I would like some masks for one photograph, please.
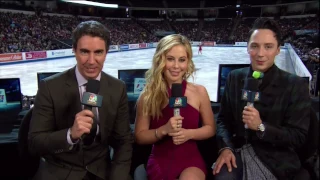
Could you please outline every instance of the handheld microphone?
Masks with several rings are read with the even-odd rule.
[[[263,73],[256,71],[254,71],[252,75],[252,77],[248,77],[245,82],[244,88],[242,90],[242,94],[241,99],[245,101],[247,101],[247,106],[254,107],[254,102],[260,101],[259,83],[259,81],[258,79],[263,77]],[[245,128],[248,129],[247,123],[246,125],[245,123]]]
[[[176,83],[174,83],[173,85],[172,83],[171,96],[169,100],[169,106],[172,108],[174,108],[174,116],[180,116],[180,108],[183,108],[187,106],[187,97],[183,96],[182,84]]]
[[[89,79],[86,88],[86,92],[83,93],[82,99],[81,103],[84,105],[84,109],[92,111],[92,108],[95,107],[101,107],[103,98],[100,94],[99,96],[98,94],[100,87],[100,82],[97,80]],[[93,119],[93,122],[91,130],[89,134],[83,134],[81,137],[82,140],[84,145],[91,145],[95,137],[97,129],[97,121],[95,116]]]
[[[181,83],[173,83],[172,85],[171,92],[171,96],[169,99],[169,107],[172,108],[173,108],[173,112],[174,116],[180,116],[180,108],[183,108],[187,106],[187,97],[183,96],[183,87]],[[176,151],[173,151],[171,160],[174,161]],[[164,179],[169,179],[169,175],[170,167],[168,170],[167,177]],[[182,127],[181,125],[180,127]]]

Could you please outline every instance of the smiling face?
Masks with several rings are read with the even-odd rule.
[[[177,46],[173,46],[165,55],[165,66],[163,71],[164,75],[164,76],[169,85],[173,83],[181,83],[183,79],[183,76],[187,73],[188,67],[188,63],[189,61],[186,49],[183,45],[175,45]]]
[[[73,49],[77,62],[77,66],[82,76],[87,79],[95,79],[99,74],[102,71],[103,67],[106,57],[107,53],[105,41],[99,37],[93,37],[88,35],[84,35],[79,39],[77,43],[77,47]]]
[[[280,47],[276,38],[274,32],[268,29],[257,29],[251,35],[247,49],[247,51],[250,56],[250,57],[252,68],[255,71],[265,72],[266,71],[273,65],[275,60],[275,56],[279,54],[280,52]]]

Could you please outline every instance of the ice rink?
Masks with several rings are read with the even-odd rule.
[[[217,97],[218,72],[219,64],[249,64],[250,62],[246,47],[203,47],[202,55],[198,55],[198,47],[193,47],[193,60],[198,71],[194,74],[194,83],[200,84],[206,87],[209,94],[210,100],[215,102]],[[0,65],[0,78],[20,78],[21,84],[21,90],[23,94],[31,96],[36,94],[37,90],[37,72],[60,72],[70,68],[76,65],[76,61],[74,57],[69,58],[63,58],[16,64]],[[150,49],[138,50],[108,53],[104,66],[103,71],[117,78],[118,74],[118,69],[146,69],[151,68],[152,58],[156,48]],[[287,49],[281,49],[281,53],[276,58],[275,62],[278,67],[286,71],[293,73],[293,67],[291,61],[286,59],[287,53]],[[192,83],[193,80],[189,79]]]

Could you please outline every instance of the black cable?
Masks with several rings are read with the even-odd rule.
[[[245,172],[244,177],[245,180],[247,180],[247,174],[246,161],[244,161],[243,164]],[[245,145],[248,145],[248,131],[249,130],[245,129]]]
[[[84,160],[84,156],[83,145],[83,141],[82,140],[78,140],[81,142],[79,142],[80,146],[80,151],[82,151],[82,166],[85,167]],[[64,180],[67,180],[70,175],[72,170],[73,170],[74,165],[72,165],[67,175]]]
[[[82,140],[81,139],[80,144],[81,142],[80,149],[82,152],[82,165],[85,170],[87,170],[86,167],[86,166],[94,161],[94,159],[95,159],[100,156],[103,151],[104,153],[104,150],[101,150],[96,156],[92,158],[93,160],[86,163],[85,164],[84,148],[83,150],[84,145]],[[110,155],[110,150],[108,150],[107,153],[107,155],[111,156]],[[96,175],[95,175],[95,176],[99,177]],[[95,139],[94,140],[95,142]]]
[[[83,142],[81,139],[79,143],[80,143],[80,150],[82,153],[82,165],[84,169],[86,167],[84,161],[84,152],[83,148],[84,144],[83,146]],[[72,170],[73,170],[74,165],[73,164],[69,171],[67,176],[66,176],[65,180],[67,180],[70,175]]]
[[[70,175],[72,170],[73,170],[74,165],[73,164],[69,171],[65,179],[66,180],[67,180]]]
[[[245,136],[244,134],[245,141],[245,145],[249,144],[248,143],[248,129],[245,128]]]
[[[245,128],[245,133],[244,138],[245,136],[245,145],[248,145],[248,129]],[[245,178],[244,179],[246,180],[247,178],[247,174],[246,161],[244,161],[243,164],[245,172],[244,176]]]
[[[64,180],[67,180],[70,175],[72,170],[73,170],[74,165],[72,165],[67,175]],[[74,148],[74,147],[73,146],[73,148]]]

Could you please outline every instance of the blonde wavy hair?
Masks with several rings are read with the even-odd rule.
[[[179,34],[172,34],[174,35],[169,35],[162,38],[159,42],[157,46],[156,51],[153,57],[153,61],[152,66],[145,74],[146,81],[146,85],[144,89],[141,94],[143,97],[143,106],[142,110],[144,116],[150,116],[154,118],[158,118],[162,116],[161,110],[168,102],[169,97],[167,89],[168,86],[163,74],[166,62],[166,54],[170,51],[172,47],[179,45],[184,46],[186,50],[188,61],[188,66],[186,74],[182,78],[186,80],[191,76],[194,78],[193,74],[195,70],[194,64],[192,60],[193,54],[191,45],[189,41],[186,37]]]

